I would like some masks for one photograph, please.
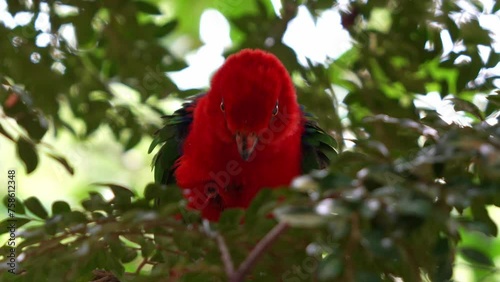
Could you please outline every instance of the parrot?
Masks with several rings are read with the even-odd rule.
[[[289,186],[294,178],[315,169],[322,169],[328,166],[331,160],[336,154],[335,139],[318,126],[312,115],[305,112],[298,103],[295,89],[290,75],[280,60],[274,54],[258,49],[244,49],[234,54],[230,55],[212,77],[208,91],[191,98],[171,115],[164,116],[166,120],[164,127],[157,131],[149,149],[150,154],[157,146],[161,146],[153,159],[154,178],[157,184],[175,184],[180,188],[189,208],[199,210],[202,217],[210,221],[218,221],[222,211],[232,208],[247,208],[261,189],[273,189]]]

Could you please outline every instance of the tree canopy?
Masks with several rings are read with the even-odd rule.
[[[161,116],[171,113],[172,103],[205,90],[182,88],[171,74],[189,67],[185,56],[205,45],[200,35],[200,17],[210,8],[228,19],[231,42],[224,50],[224,57],[245,48],[261,48],[278,56],[292,76],[300,103],[317,118],[318,123],[337,141],[337,152],[329,169],[298,177],[289,189],[263,190],[246,211],[235,209],[224,211],[219,223],[202,222],[198,212],[188,209],[178,188],[154,183],[153,173],[146,187],[126,187],[116,180],[125,176],[112,174],[107,182],[87,186],[78,206],[56,198],[51,204],[40,201],[38,194],[24,199],[6,189],[0,232],[8,241],[10,219],[16,218],[16,275],[8,272],[12,245],[1,246],[0,281],[228,281],[397,281],[465,281],[458,272],[466,268],[476,281],[498,281],[500,249],[496,219],[492,214],[500,204],[500,112],[499,67],[500,48],[482,19],[498,20],[500,5],[497,1],[429,1],[377,0],[357,1],[295,0],[270,1],[216,0],[186,1],[162,0],[0,1],[0,59],[0,141],[14,144],[27,175],[41,168],[40,158],[51,157],[71,174],[81,169],[47,140],[49,131],[57,139],[67,132],[80,143],[93,137],[99,129],[107,128],[123,153],[138,147],[141,142],[149,143],[163,123]],[[329,55],[322,63],[302,56],[282,40],[300,10],[305,8],[316,22],[329,11],[340,15],[338,25],[348,32],[353,47],[334,58]],[[8,160],[1,159],[4,182],[12,180]],[[158,196],[167,201],[159,209],[154,204]],[[336,34],[326,32],[320,36],[335,39]],[[146,148],[140,153],[150,159]]]

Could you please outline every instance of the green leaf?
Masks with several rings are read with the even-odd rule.
[[[48,122],[46,118],[41,114],[32,111],[27,115],[17,119],[18,124],[24,128],[25,128],[29,135],[31,139],[37,142],[41,140],[47,131],[48,129]]]
[[[155,32],[155,36],[158,38],[163,37],[169,34],[177,27],[179,23],[177,19],[173,19],[175,20],[170,21],[165,24],[161,26],[156,28]]]
[[[94,192],[89,192],[90,196],[90,198],[82,201],[82,205],[87,211],[91,211],[101,210],[108,211],[111,207],[104,199],[101,194]]]
[[[152,183],[151,183],[147,185],[144,190],[144,196],[146,200],[150,200],[154,199],[158,197],[160,192],[160,185]]]
[[[6,208],[12,210],[12,209],[18,214],[25,214],[25,210],[24,206],[22,202],[19,198],[16,197],[16,198],[9,197],[9,195],[6,195],[3,199],[3,203]],[[14,201],[9,202],[9,199],[14,199]]]
[[[484,118],[482,113],[476,105],[468,101],[458,98],[451,98],[450,100],[453,102],[455,111],[465,111],[472,114],[480,120],[483,122]]]
[[[149,14],[156,15],[160,15],[162,14],[158,7],[155,5],[148,2],[141,1],[137,1],[135,4],[139,11]]]
[[[489,215],[485,204],[479,201],[474,201],[471,206],[471,211],[474,218],[474,220],[476,220],[486,225],[487,227],[487,233],[484,234],[491,236],[496,237],[498,233],[498,228],[495,223],[491,218]]]
[[[45,219],[49,216],[46,210],[38,198],[34,197],[30,197],[24,201],[24,204],[27,209],[32,213],[40,218]]]
[[[22,226],[31,221],[31,219],[25,218],[16,217],[15,219],[9,218],[5,219],[0,222],[0,235],[9,232],[13,231],[12,232],[16,231]],[[15,225],[15,228],[12,227]]]
[[[39,161],[37,152],[33,144],[24,138],[22,136],[17,142],[17,152],[19,156],[25,165],[26,169],[26,171],[28,174],[34,171],[38,165],[38,161]]]
[[[68,162],[64,157],[55,155],[53,154],[48,154],[48,156],[60,163],[71,175],[74,175],[74,169]]]
[[[463,257],[472,263],[477,263],[483,265],[494,267],[495,266],[493,260],[488,256],[481,251],[477,249],[470,247],[462,247],[461,249],[460,247],[460,252]]]
[[[492,9],[492,13],[496,13],[499,9],[500,11],[500,3],[499,1],[495,1],[495,3]]]
[[[150,241],[152,240],[145,240],[140,244],[141,246],[141,253],[144,258],[148,257],[151,255],[155,248],[155,245]]]
[[[497,91],[497,93],[499,93],[499,94],[494,94],[490,95],[486,97],[488,99],[489,103],[491,103],[495,105],[500,107],[500,97],[500,91]]]
[[[121,257],[121,262],[123,263],[127,263],[133,261],[138,255],[137,251],[136,251],[132,249],[127,248],[124,252],[122,256]]]
[[[124,147],[125,151],[127,151],[133,148],[134,147],[141,141],[142,137],[141,133],[133,131],[131,136],[126,143]]]
[[[85,214],[79,211],[72,211],[68,213],[65,213],[64,216],[64,220],[67,226],[68,225],[79,224],[88,222],[87,221],[87,218]]]
[[[66,212],[71,212],[71,209],[68,203],[63,201],[57,201],[52,204],[52,213],[53,215],[57,214],[68,213]]]
[[[460,24],[460,31],[463,38],[465,42],[463,43],[468,44],[490,45],[492,40],[490,36],[490,32],[487,30],[482,28],[477,20],[473,18],[473,20]]]

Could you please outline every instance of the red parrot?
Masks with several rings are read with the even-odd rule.
[[[200,210],[203,218],[217,222],[222,211],[227,208],[247,208],[254,197],[262,188],[276,188],[289,185],[293,178],[314,168],[322,168],[328,165],[331,155],[335,153],[332,145],[335,141],[304,114],[298,103],[294,87],[289,74],[277,57],[261,50],[245,49],[229,57],[212,78],[210,88],[207,93],[197,96],[170,116],[166,116],[167,122],[164,128],[159,131],[150,148],[150,152],[159,144],[164,144],[153,160],[155,171],[155,181],[161,183],[176,183],[181,188],[190,208]]]

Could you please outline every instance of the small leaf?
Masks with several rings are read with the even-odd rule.
[[[476,105],[468,101],[458,98],[451,98],[450,100],[453,102],[455,111],[465,111],[472,114],[482,121],[484,120],[482,113]]]
[[[18,217],[14,219],[8,218],[0,222],[0,235],[9,232],[13,232],[22,226],[31,221],[30,219],[26,218],[20,218]]]
[[[52,204],[52,214],[59,214],[66,213],[71,211],[69,204],[63,201],[57,201]]]
[[[29,114],[21,117],[18,117],[17,121],[19,125],[26,129],[31,139],[37,141],[41,140],[47,131],[48,129],[48,122],[46,118],[41,114],[34,111],[31,111]]]
[[[25,209],[23,204],[21,200],[16,197],[14,201],[9,202],[9,199],[13,199],[7,195],[3,198],[3,203],[6,208],[12,210],[12,209],[18,214],[25,214]]]
[[[74,175],[74,169],[68,162],[64,157],[59,156],[51,154],[48,154],[48,156],[60,163],[71,175]]]
[[[145,241],[141,243],[141,253],[144,258],[145,256],[145,258],[150,256],[154,250],[155,249],[155,245],[149,240],[145,240]]]
[[[123,263],[127,263],[133,261],[138,255],[137,251],[133,250],[134,249],[129,249],[127,248],[124,253],[121,257],[121,262]]]
[[[156,5],[146,2],[142,1],[141,1],[136,2],[136,5],[139,11],[149,14],[155,15],[159,15],[163,14],[161,12]]]
[[[489,215],[485,204],[479,201],[474,201],[471,206],[471,210],[474,220],[484,224],[487,229],[487,233],[484,234],[494,237],[496,237],[498,233],[498,228],[494,221],[493,221]]]
[[[491,95],[487,96],[486,98],[488,99],[489,103],[491,103],[497,106],[500,106],[500,96],[500,91],[496,92],[499,93],[499,94]]]
[[[49,216],[46,210],[38,198],[34,197],[30,197],[24,201],[25,207],[32,213],[40,218],[45,219]]]
[[[483,265],[495,267],[494,263],[491,258],[479,250],[471,247],[461,247],[460,252],[464,258],[468,260],[473,263],[477,263]]]
[[[24,138],[21,137],[18,141],[17,144],[17,152],[19,156],[25,165],[27,174],[33,172],[36,168],[38,164],[38,155],[36,150],[33,144]]]
[[[156,198],[159,197],[160,191],[160,185],[152,183],[151,183],[147,185],[144,190],[144,196],[146,200],[151,200]]]
[[[72,211],[68,213],[65,213],[64,216],[64,220],[66,225],[71,225],[75,224],[86,223],[87,222],[87,218],[84,213],[77,211]]]
[[[495,3],[492,9],[492,13],[496,13],[499,9],[500,11],[500,3],[499,1],[495,1]]]
[[[170,21],[165,24],[161,26],[156,28],[155,33],[155,35],[157,38],[165,36],[171,33],[178,25],[178,21],[179,20],[175,19],[171,21]]]
[[[140,133],[133,131],[131,137],[129,138],[124,146],[125,151],[127,151],[131,149],[135,146],[141,141],[142,137],[142,136]]]

